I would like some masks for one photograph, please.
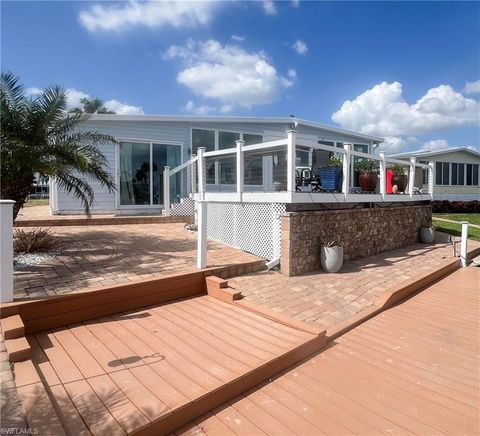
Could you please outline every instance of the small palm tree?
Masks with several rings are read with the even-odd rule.
[[[82,112],[90,114],[96,114],[94,113],[103,114],[115,114],[115,112],[107,109],[104,105],[103,101],[97,98],[91,99],[84,97],[80,101],[83,107],[81,108],[77,107],[70,110],[70,112],[75,113],[82,113]]]
[[[107,160],[97,146],[116,142],[113,137],[96,132],[79,130],[78,126],[90,116],[84,113],[66,113],[66,95],[65,90],[57,86],[48,87],[39,95],[31,99],[27,98],[18,78],[10,72],[5,72],[1,75],[0,86],[1,145],[0,152],[0,198],[14,200],[14,220],[27,199],[36,173],[46,177],[54,177],[59,187],[74,195],[81,200],[86,214],[90,215],[90,208],[94,200],[94,191],[85,178],[97,181],[111,191],[115,189],[114,181],[106,168]]]

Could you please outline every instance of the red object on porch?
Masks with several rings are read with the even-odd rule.
[[[393,174],[392,170],[388,169],[387,168],[386,175],[386,192],[388,193],[392,193],[392,178]]]

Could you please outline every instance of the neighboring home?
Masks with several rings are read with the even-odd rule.
[[[476,200],[480,200],[480,181],[479,177],[480,153],[468,148],[452,148],[438,151],[421,150],[398,154],[391,155],[390,157],[403,160],[407,160],[411,157],[416,157],[417,161],[422,163],[435,162],[434,179],[434,192],[433,196],[434,200],[462,200],[467,201]],[[427,172],[417,167],[416,174],[415,186],[426,189],[428,184]]]
[[[35,173],[35,178],[32,184],[31,191],[29,197],[31,199],[49,199],[49,182],[48,177],[41,176],[39,173]]]
[[[383,139],[291,117],[269,117],[265,118],[243,117],[159,116],[136,116],[95,114],[84,124],[83,128],[111,135],[117,139],[119,144],[104,146],[101,150],[109,161],[109,169],[119,189],[112,194],[98,184],[90,182],[95,191],[95,203],[92,208],[92,214],[147,214],[160,213],[163,207],[163,172],[166,164],[172,169],[185,162],[196,152],[198,147],[206,147],[207,151],[219,150],[235,147],[235,140],[244,140],[246,145],[286,138],[286,130],[296,129],[298,138],[329,146],[342,147],[344,142],[352,143],[355,151],[370,153]],[[286,184],[286,151],[268,155],[259,153],[245,154],[245,184],[249,189],[266,192]],[[206,164],[206,181],[209,190],[230,192],[235,190],[235,161],[230,157],[226,157]],[[52,181],[51,188],[51,213],[56,214],[79,214],[83,212],[80,201],[60,189]],[[187,180],[179,177],[171,182],[172,203],[185,196]],[[312,152],[297,149],[296,166],[312,166]],[[324,165],[332,152],[317,150],[315,154],[316,165]]]

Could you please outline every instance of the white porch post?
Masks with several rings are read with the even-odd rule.
[[[410,166],[408,182],[408,192],[411,199],[413,199],[414,192],[415,172],[416,157],[410,157]]]
[[[238,201],[242,202],[242,198],[244,186],[244,153],[242,149],[246,141],[240,140],[236,140],[236,171],[237,187]]]
[[[0,200],[0,302],[4,303],[13,302],[13,205],[16,203],[12,200]]]
[[[348,195],[349,191],[350,181],[350,171],[351,157],[350,153],[351,147],[352,144],[348,143],[344,143],[344,148],[345,152],[343,156],[343,175],[342,188],[342,192],[344,195]]]
[[[433,197],[434,187],[434,168],[435,163],[432,161],[431,160],[428,164],[428,190],[429,194]]]
[[[198,181],[198,192],[200,197],[200,201],[205,199],[205,162],[204,153],[206,149],[205,147],[198,147],[197,149],[197,153],[198,159],[197,159]]]
[[[386,175],[387,167],[385,157],[385,152],[381,152],[379,153],[380,161],[379,159],[380,171],[380,195],[385,196],[387,192],[386,191]]]
[[[197,268],[201,269],[206,268],[207,264],[207,203],[203,200],[199,200],[201,201],[196,202],[197,206]]]
[[[296,188],[296,133],[298,133],[294,130],[289,130],[285,133],[287,133],[287,191],[290,193],[294,193]]]
[[[196,165],[194,162],[191,166],[191,191],[193,195],[197,190],[196,187]],[[196,156],[196,154],[192,154],[191,157],[193,160]]]
[[[461,241],[460,258],[460,262],[462,267],[466,267],[467,265],[467,261],[468,232],[469,224],[466,220],[461,223],[462,226],[461,231]]]
[[[164,215],[166,216],[170,216],[170,184],[170,167],[165,165],[164,170],[163,176],[164,188]]]

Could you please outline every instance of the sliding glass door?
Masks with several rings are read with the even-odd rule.
[[[181,164],[181,146],[172,144],[129,142],[120,142],[119,147],[119,164],[120,206],[127,206],[141,205],[146,206],[163,204],[163,177],[164,167],[168,165],[172,169]],[[171,177],[170,183],[171,202],[178,201],[181,191],[180,173]]]

